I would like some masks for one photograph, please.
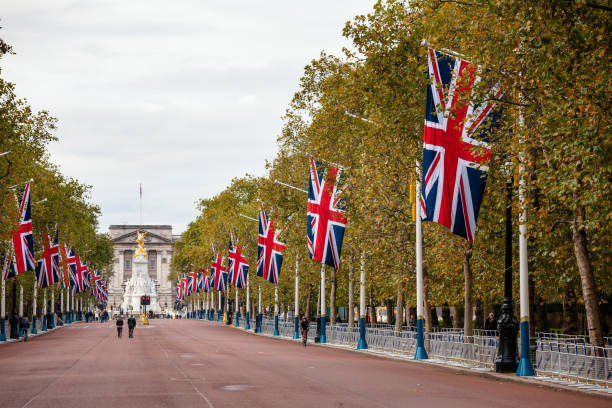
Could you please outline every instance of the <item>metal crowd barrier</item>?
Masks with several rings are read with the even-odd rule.
[[[494,368],[495,359],[499,342],[499,338],[494,336],[483,336],[479,335],[471,336],[464,336],[462,332],[452,332],[442,332],[428,333],[427,335],[430,348],[429,353],[430,357],[438,358],[443,360],[473,367],[477,367],[490,369]]]
[[[326,335],[328,343],[337,344],[356,346],[359,339],[359,327],[348,328],[348,324],[339,324],[337,325],[332,325],[326,326]]]
[[[535,369],[538,375],[550,377],[562,383],[578,384],[586,388],[598,388],[602,387],[612,392],[612,347],[598,347],[582,344],[576,344],[546,340],[542,341],[537,341]]]

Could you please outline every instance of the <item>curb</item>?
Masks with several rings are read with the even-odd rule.
[[[34,338],[53,332],[67,326],[65,324],[61,326],[57,326],[51,329],[47,329],[46,331],[39,330],[37,334],[28,334],[28,341],[29,341]],[[6,341],[0,342],[0,346],[1,346],[14,343],[25,342],[23,337],[21,337],[17,339],[7,339]],[[74,324],[76,323],[70,323],[70,325]]]
[[[399,354],[387,354],[370,349],[358,350],[351,347],[347,347],[327,343],[323,344],[312,342],[311,346],[331,348],[348,352],[364,354],[376,358],[380,358],[416,364],[423,364],[451,371],[459,374],[470,375],[475,377],[486,378],[501,382],[505,381],[546,388],[566,392],[596,397],[607,400],[612,400],[612,394],[593,389],[589,390],[565,385],[552,382],[552,379],[539,379],[536,377],[518,377],[513,374],[506,374],[484,371],[476,371],[469,368],[457,366],[452,366],[434,361],[420,360],[415,360],[410,357]],[[299,342],[296,340],[280,336],[274,336],[262,333],[256,333],[234,325],[229,325],[230,328],[252,335],[293,342]],[[222,327],[229,326],[224,324]]]

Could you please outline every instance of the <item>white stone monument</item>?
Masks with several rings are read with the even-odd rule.
[[[146,306],[146,310],[155,313],[160,313],[161,309],[157,297],[156,282],[149,277],[148,270],[147,253],[143,246],[145,233],[138,232],[138,237],[137,241],[139,246],[134,255],[133,264],[133,273],[131,278],[126,283],[123,298],[123,302],[121,306],[124,312],[140,313],[141,309],[141,296],[150,296],[150,305]]]

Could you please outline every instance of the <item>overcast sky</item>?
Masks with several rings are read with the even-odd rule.
[[[283,113],[297,87],[304,66],[324,50],[336,54],[350,43],[340,35],[345,22],[370,10],[375,0],[292,1],[287,0],[99,1],[62,0],[16,1],[0,0],[0,35],[17,53],[0,60],[3,78],[16,84],[17,95],[27,99],[36,110],[45,109],[59,119],[57,134],[60,140],[49,147],[52,161],[60,166],[63,173],[93,186],[92,200],[102,207],[100,231],[106,231],[110,224],[138,224],[138,184],[143,182],[143,224],[172,224],[175,233],[181,233],[197,215],[195,204],[199,198],[212,197],[229,185],[231,179],[246,174],[263,175],[265,160],[274,158]]]

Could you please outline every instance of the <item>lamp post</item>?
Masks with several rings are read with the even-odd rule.
[[[506,210],[505,253],[504,290],[504,294],[501,317],[498,319],[499,343],[495,364],[495,368],[496,372],[516,372],[518,364],[517,357],[517,335],[519,326],[518,321],[514,315],[514,310],[512,296],[512,187],[513,181],[511,164],[507,162],[504,167],[504,171],[506,175]]]

